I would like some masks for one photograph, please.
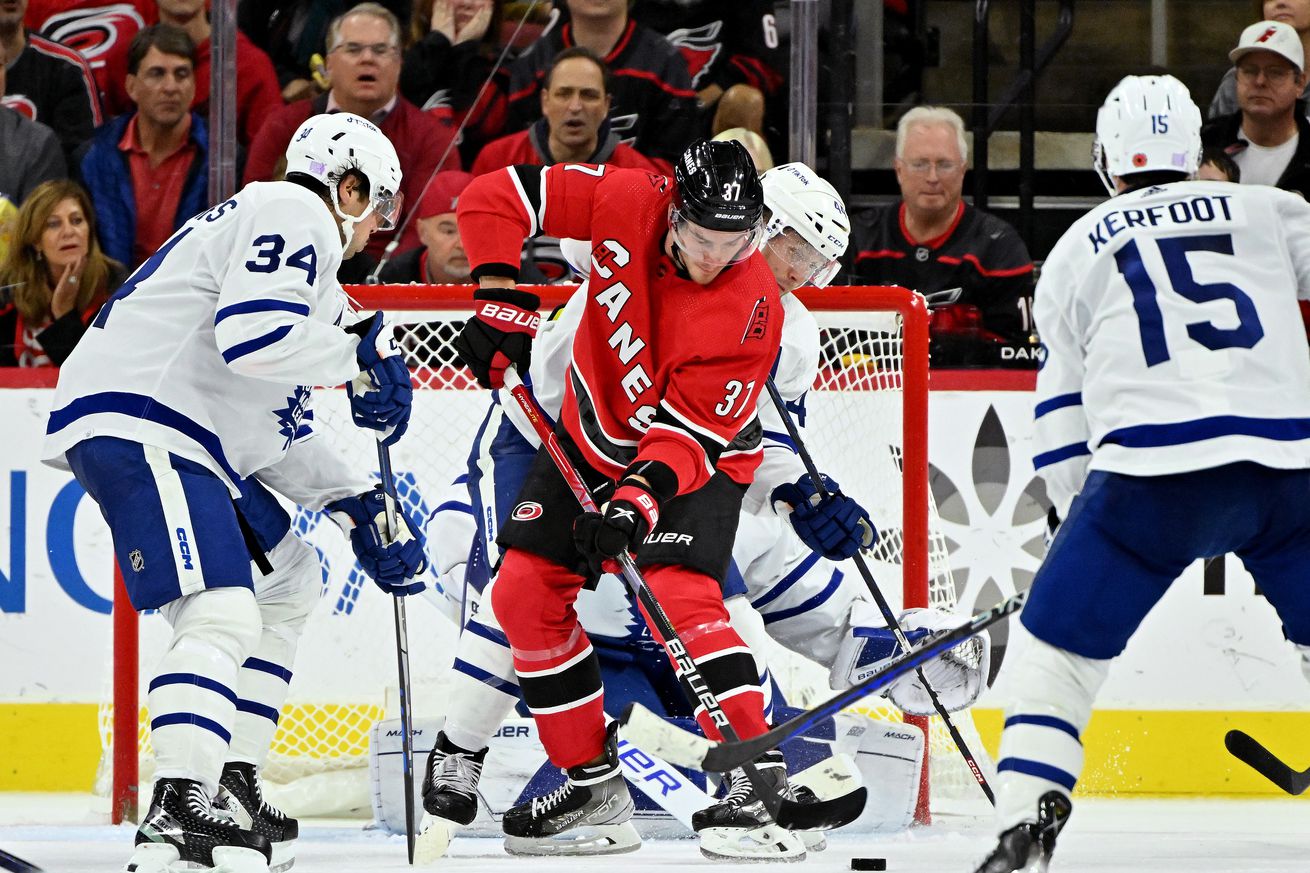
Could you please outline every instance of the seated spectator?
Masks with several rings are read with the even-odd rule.
[[[135,267],[155,252],[180,225],[208,206],[208,135],[204,118],[190,110],[196,85],[194,75],[195,45],[184,31],[162,23],[138,32],[129,50],[126,89],[136,110],[115,119],[99,129],[79,162],[80,176],[88,188],[99,221],[101,241],[108,256]]]
[[[1281,22],[1290,26],[1295,30],[1302,44],[1302,55],[1310,54],[1310,0],[1263,0],[1261,17],[1265,20]],[[1209,107],[1207,117],[1212,120],[1238,111],[1236,68],[1231,66],[1225,73]],[[1310,80],[1304,85],[1300,98],[1310,104]]]
[[[126,66],[126,55],[131,41],[140,30],[158,21],[155,0],[29,0],[25,21],[32,32],[76,50],[87,63],[94,77],[98,94],[102,102],[102,112],[113,114],[103,103],[110,86],[110,77],[117,76],[119,89]]]
[[[1196,176],[1196,180],[1213,181],[1223,181],[1235,183],[1241,183],[1241,171],[1233,159],[1223,150],[1216,148],[1209,148],[1203,150],[1200,164]]]
[[[1250,25],[1242,33],[1237,46],[1229,53],[1236,72],[1238,111],[1212,120],[1201,129],[1203,147],[1221,149],[1231,156],[1240,169],[1243,184],[1267,184],[1310,196],[1310,125],[1299,97],[1305,85],[1303,46],[1294,29],[1283,22],[1266,21]]]
[[[437,174],[423,196],[414,216],[422,245],[398,255],[383,266],[379,278],[383,283],[398,284],[412,283],[441,284],[461,284],[469,281],[471,269],[460,239],[456,218],[456,208],[458,197],[474,176],[462,171],[445,171]]]
[[[780,56],[774,0],[738,0],[729,4],[716,0],[635,0],[631,12],[633,18],[667,37],[683,54],[701,107],[711,116],[708,131],[711,136],[738,126],[763,135],[767,99],[780,96],[783,79],[780,69],[787,61]]]
[[[472,165],[483,145],[500,135],[505,126],[507,69],[497,65],[501,51],[501,0],[419,0],[414,4],[400,80],[400,91],[404,97],[427,112],[450,120],[454,126],[464,125],[459,147],[465,165]]]
[[[102,305],[127,277],[123,265],[105,256],[98,245],[91,204],[85,191],[71,180],[55,180],[39,185],[23,204],[17,219],[14,242],[8,258],[0,267],[0,287],[8,287],[7,299],[0,303],[0,366],[60,366],[69,355]]]
[[[6,107],[0,105],[0,198],[17,208],[37,185],[48,180],[66,177],[66,167],[58,139],[50,128],[43,124],[33,121]],[[6,47],[0,43],[0,94],[5,94],[6,74]]]
[[[23,22],[28,0],[6,0],[0,7],[0,42],[9,61],[7,76],[7,89],[0,103],[50,127],[58,137],[66,157],[89,138],[101,121],[100,106],[95,82],[87,63],[77,51],[25,30]]]
[[[242,146],[247,148],[262,122],[284,105],[272,65],[266,54],[238,30],[236,34],[236,81],[237,137]],[[157,0],[159,22],[185,30],[196,46],[196,61],[194,70],[195,94],[191,108],[203,117],[208,118],[211,77],[211,28],[206,11],[209,0]],[[106,112],[116,115],[132,110],[133,105],[125,86],[127,60],[125,55],[113,55],[106,59],[109,85],[104,93]]]
[[[514,164],[552,165],[561,162],[599,164],[603,163],[661,173],[660,167],[623,142],[611,128],[607,116],[611,105],[610,78],[602,60],[588,49],[576,45],[557,54],[545,75],[540,95],[542,117],[526,130],[500,138],[485,146],[473,166],[473,175],[480,175]]]
[[[943,303],[933,318],[933,363],[939,365],[989,365],[1015,359],[1036,363],[1030,355],[1033,264],[1022,240],[1010,225],[965,203],[961,197],[968,153],[962,119],[946,108],[918,107],[905,114],[898,125],[894,166],[902,200],[855,215],[852,223],[856,252],[853,283],[903,286]],[[1001,351],[999,345],[1023,346],[1023,354]]]
[[[627,0],[565,0],[572,19],[534,44],[510,66],[508,131],[527,129],[542,113],[538,92],[556,54],[575,45],[588,48],[606,63],[612,78],[611,130],[642,154],[657,161],[671,174],[672,163],[698,135],[702,125],[685,60],[668,39],[629,17]]]
[[[454,127],[421,111],[397,92],[401,70],[400,25],[395,15],[376,2],[365,2],[355,6],[331,23],[328,32],[327,68],[332,87],[325,95],[288,104],[264,122],[251,147],[244,172],[244,183],[271,180],[295,130],[312,115],[345,110],[375,122],[396,148],[403,175],[401,188],[407,210],[402,214],[397,231],[375,232],[364,252],[376,260],[395,236],[403,232],[398,249],[403,250],[418,245],[418,235],[408,214],[419,202],[426,183],[437,169],[461,169],[460,156],[453,143]]]

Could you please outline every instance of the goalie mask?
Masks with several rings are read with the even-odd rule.
[[[806,277],[803,283],[822,288],[829,284],[840,267],[839,260],[848,247],[850,222],[841,199],[833,187],[802,162],[793,162],[770,169],[761,178],[765,206],[769,214],[765,228],[766,246]]]
[[[286,152],[287,174],[300,173],[310,176],[328,187],[334,211],[339,219],[348,245],[355,225],[372,214],[377,214],[379,230],[391,230],[397,226],[403,202],[400,186],[402,175],[396,151],[387,137],[370,120],[345,112],[313,116],[303,123],[292,138]],[[352,216],[342,210],[337,191],[337,185],[346,172],[354,169],[367,179],[369,204],[360,216]]]
[[[1098,113],[1093,154],[1094,167],[1110,195],[1116,194],[1114,178],[1142,172],[1165,171],[1193,176],[1200,164],[1202,118],[1185,85],[1171,75],[1158,76],[1127,76],[1110,93]]]

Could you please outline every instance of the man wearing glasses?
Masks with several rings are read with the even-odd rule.
[[[442,169],[461,169],[458,151],[451,147],[453,127],[420,110],[397,93],[401,68],[400,25],[394,14],[376,2],[359,3],[332,22],[328,29],[326,67],[331,86],[326,94],[288,104],[267,121],[253,141],[245,170],[245,182],[272,180],[293,133],[311,115],[344,111],[372,120],[395,146],[403,173],[402,190],[406,204],[420,204],[425,185],[440,161]],[[377,259],[398,231],[374,233],[364,253]],[[416,222],[409,222],[399,247],[402,251],[419,245]],[[399,226],[406,225],[402,215]]]
[[[1203,128],[1201,134],[1204,147],[1221,149],[1232,157],[1240,169],[1242,184],[1262,184],[1310,195],[1310,123],[1305,116],[1306,108],[1300,96],[1306,84],[1303,45],[1295,29],[1284,22],[1271,20],[1253,23],[1243,31],[1237,46],[1228,54],[1234,65],[1238,111],[1214,119]]]
[[[853,283],[900,285],[938,298],[932,325],[932,361],[937,366],[1035,364],[1031,322],[1033,264],[1023,241],[1009,224],[962,201],[967,155],[963,121],[954,111],[936,107],[918,107],[905,114],[898,125],[894,166],[902,199],[855,215],[852,228],[857,250]]]

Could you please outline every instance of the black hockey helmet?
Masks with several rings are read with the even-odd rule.
[[[761,223],[763,211],[763,190],[753,161],[743,145],[735,141],[713,141],[701,140],[688,147],[675,164],[675,180],[674,207],[683,218],[709,230],[749,232]]]

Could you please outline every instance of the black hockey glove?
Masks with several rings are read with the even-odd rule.
[[[601,512],[585,512],[575,519],[573,529],[574,543],[596,575],[621,572],[616,557],[628,551],[633,551],[656,525],[659,517],[659,500],[648,486],[628,476],[619,482],[613,496]]]
[[[527,373],[530,365],[531,345],[541,320],[536,311],[540,301],[537,295],[516,289],[481,289],[473,295],[478,304],[474,316],[466,321],[463,329],[454,342],[454,347],[461,360],[473,373],[479,385],[485,388],[503,388],[505,369],[516,365],[521,373]]]

